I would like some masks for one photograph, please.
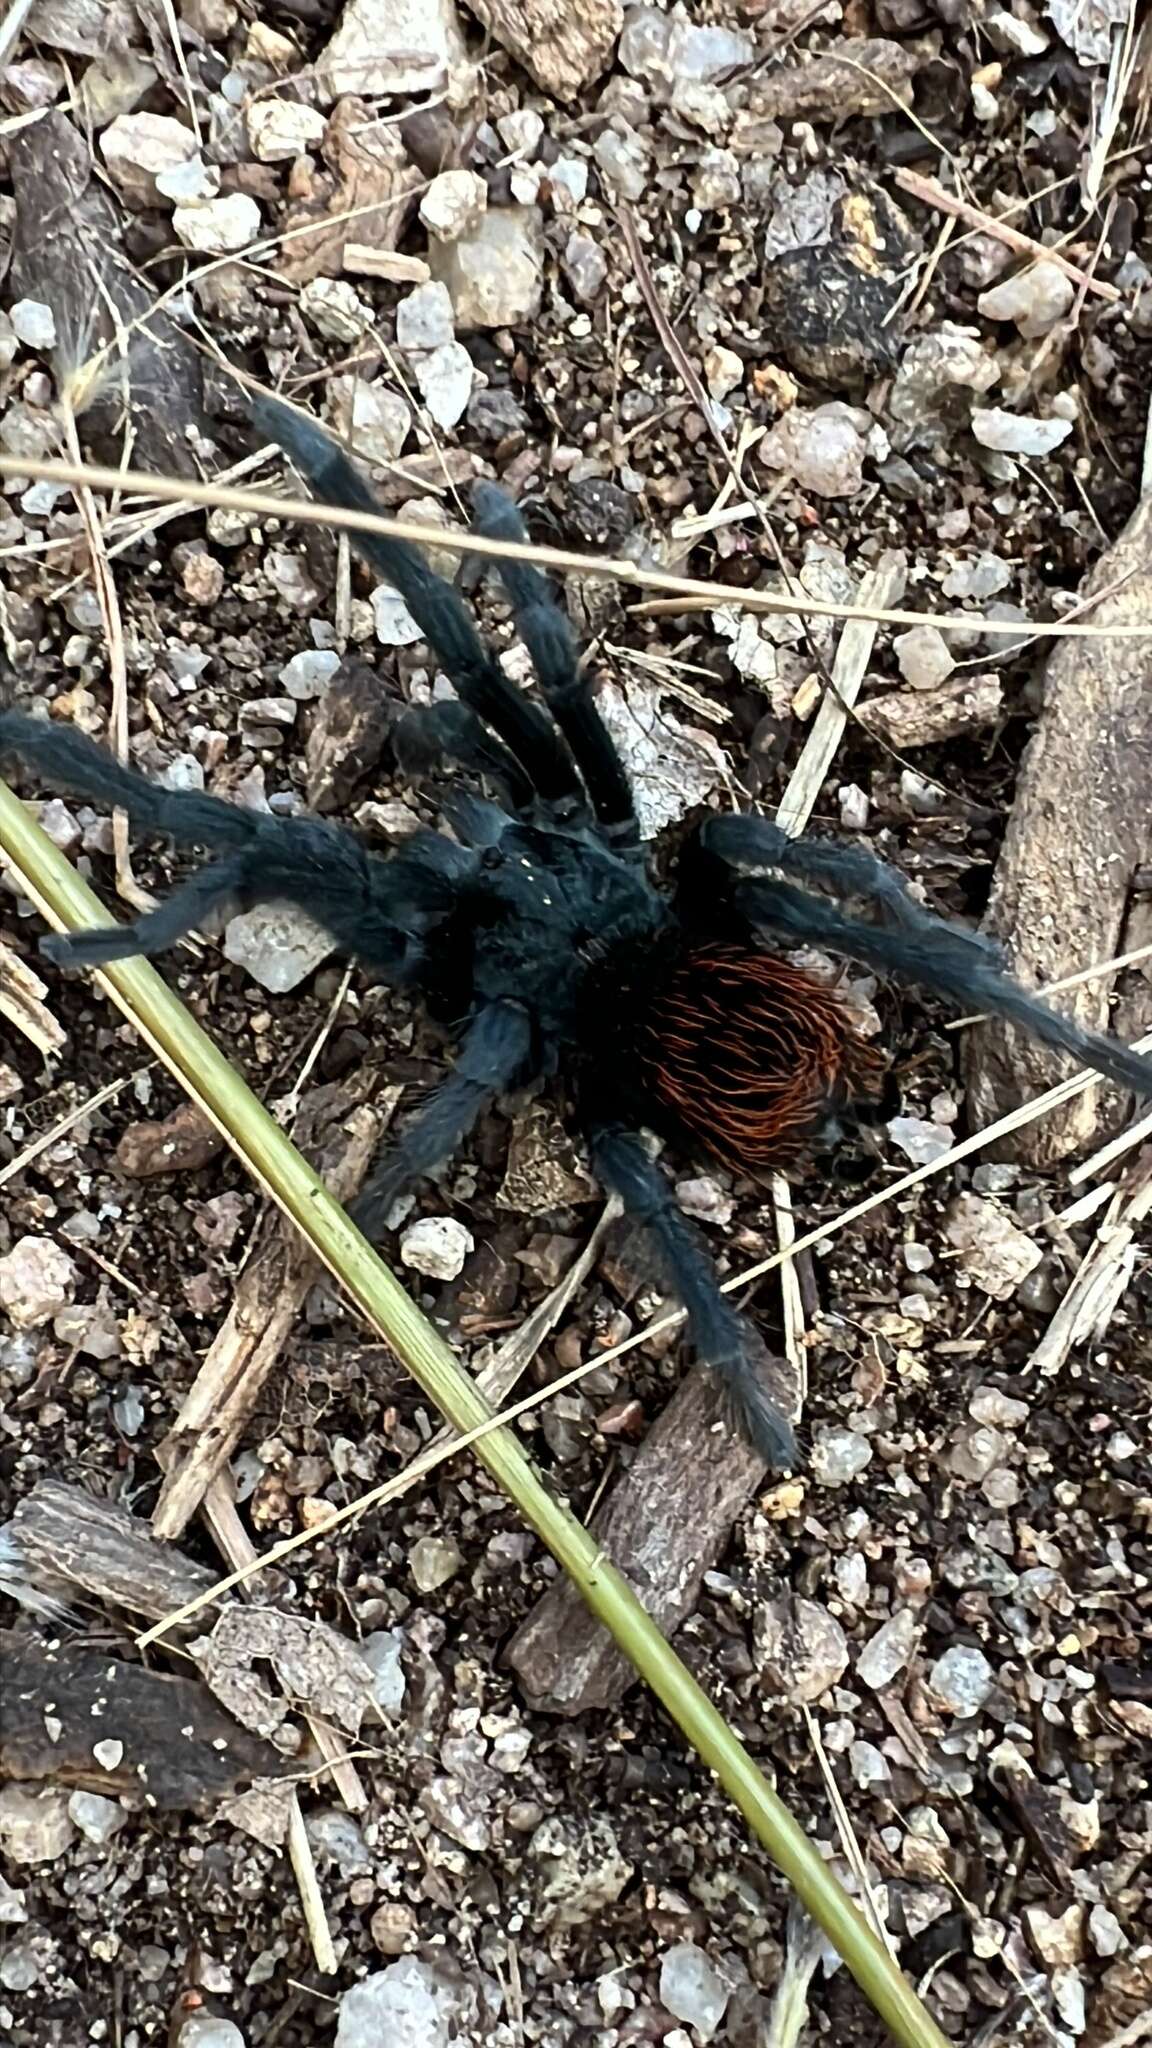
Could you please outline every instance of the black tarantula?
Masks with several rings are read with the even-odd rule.
[[[136,827],[218,856],[135,923],[42,941],[49,958],[81,967],[164,950],[221,905],[287,899],[312,914],[345,952],[413,991],[459,1042],[454,1065],[371,1174],[354,1213],[369,1233],[379,1233],[402,1192],[446,1163],[498,1093],[559,1069],[571,1088],[597,1174],[649,1233],[685,1309],[695,1352],[719,1375],[745,1431],[768,1462],[783,1467],[795,1457],[791,1429],[764,1386],[765,1346],[720,1290],[711,1262],[641,1138],[641,1126],[753,1176],[796,1156],[853,1097],[874,1090],[881,1061],[856,1033],[834,993],[779,957],[768,939],[814,944],[906,981],[926,984],[968,1008],[997,1012],[1139,1095],[1152,1095],[1152,1065],[1116,1041],[1083,1031],[1008,980],[989,941],[921,909],[898,873],[863,850],[820,839],[794,839],[756,815],[710,816],[687,840],[670,893],[656,886],[642,850],[627,776],[581,671],[568,623],[537,569],[506,557],[498,570],[540,684],[542,707],[510,683],[456,593],[408,544],[359,532],[359,552],[401,595],[457,696],[405,714],[397,734],[401,762],[417,771],[447,757],[482,777],[499,802],[457,789],[441,805],[454,836],[423,829],[387,856],[370,855],[345,828],[312,818],[279,818],[200,793],[166,791],[125,767],[79,732],[15,711],[0,715],[0,746],[81,797],[123,807]],[[323,502],[354,510],[378,509],[344,452],[304,416],[276,401],[257,401],[254,422],[284,450]],[[517,509],[494,485],[476,488],[477,532],[515,542],[526,537]],[[846,914],[831,892],[859,900],[865,914]]]

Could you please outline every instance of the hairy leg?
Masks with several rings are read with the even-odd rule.
[[[638,837],[631,789],[624,767],[579,666],[577,649],[567,618],[558,605],[546,577],[531,564],[509,559],[500,562],[497,570],[511,602],[516,624],[530,655],[547,702],[570,747],[585,782],[599,823],[611,840],[624,845]],[[523,542],[529,537],[518,509],[508,495],[491,483],[479,482],[473,492],[477,531],[492,538]]]
[[[340,826],[312,818],[284,819],[193,791],[168,791],[122,764],[90,738],[71,729],[11,711],[0,716],[0,756],[14,753],[52,784],[91,801],[123,806],[136,826],[185,847],[201,847],[227,855],[181,885],[165,905],[132,924],[46,941],[47,952],[79,966],[163,950],[224,899],[238,898],[248,906],[271,901],[289,901],[313,916],[344,951],[394,974],[406,970],[423,934],[453,913],[460,885],[475,871],[476,855],[439,835],[421,832],[387,860],[368,853],[353,835]]]
[[[678,1206],[669,1185],[637,1135],[616,1125],[591,1129],[593,1165],[600,1179],[619,1196],[628,1214],[648,1229],[670,1285],[676,1290],[687,1313],[689,1333],[702,1362],[711,1367],[723,1381],[743,1432],[771,1467],[784,1470],[796,1462],[796,1449],[791,1424],[767,1393],[762,1376],[768,1355],[757,1333],[721,1292],[712,1261],[692,1226]]]
[[[478,773],[496,788],[505,804],[518,816],[530,812],[536,794],[522,767],[509,750],[491,734],[477,714],[461,701],[448,700],[410,709],[402,716],[394,730],[394,745],[399,763],[407,776],[418,777],[436,768],[446,758]]]
[[[380,1234],[395,1203],[418,1180],[433,1172],[455,1153],[493,1097],[527,1074],[533,1051],[533,1031],[528,1013],[516,1003],[501,1001],[479,1012],[467,1029],[453,1067],[371,1173],[351,1211],[358,1226],[370,1237]]]
[[[208,866],[179,886],[157,909],[126,924],[95,928],[73,934],[52,934],[41,941],[40,952],[58,964],[79,968],[95,967],[127,958],[160,954],[201,924],[212,911],[243,894],[250,862],[244,854],[228,856]]]
[[[497,733],[512,752],[544,802],[576,812],[583,808],[583,792],[572,759],[550,720],[509,682],[493,652],[485,647],[464,604],[454,587],[434,573],[415,547],[377,534],[358,532],[351,537],[359,552],[399,593],[464,702]],[[346,509],[379,514],[380,507],[342,448],[311,420],[276,399],[260,398],[252,404],[253,423],[283,449],[322,500]]]
[[[1066,1052],[1108,1079],[1142,1097],[1152,1097],[1152,1061],[1115,1040],[1083,1029],[1016,984],[999,968],[995,952],[974,947],[971,935],[923,912],[901,930],[849,917],[820,899],[789,884],[745,879],[737,883],[733,896],[739,913],[753,926],[768,927],[799,942],[821,944],[882,972],[945,994],[961,1006],[1002,1015],[1041,1041]]]

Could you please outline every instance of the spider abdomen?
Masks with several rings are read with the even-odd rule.
[[[835,991],[773,954],[717,944],[688,951],[652,1004],[643,1023],[640,1051],[642,1076],[655,1101],[709,1152],[736,1170],[755,1172],[785,1164],[802,1154],[821,1129],[851,1098],[877,1091],[883,1058],[862,1039]]]

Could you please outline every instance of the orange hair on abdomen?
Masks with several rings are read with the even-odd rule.
[[[835,991],[773,954],[713,945],[688,953],[657,997],[645,1021],[641,1049],[644,1076],[654,1095],[707,1150],[734,1168],[747,1172],[782,1165],[803,1152],[826,1118],[853,1096],[876,1093],[884,1061],[861,1037]]]

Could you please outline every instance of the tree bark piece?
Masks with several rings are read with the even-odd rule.
[[[515,0],[469,0],[469,7],[497,41],[521,63],[538,86],[564,100],[573,100],[583,88],[597,80],[606,68],[623,24],[622,0]]]
[[[1052,982],[1122,950],[1128,899],[1135,870],[1152,860],[1152,693],[1148,680],[1148,642],[1134,638],[1059,642],[1048,663],[1043,710],[1025,756],[989,906],[988,928],[1006,944],[1012,969],[1027,986]],[[974,1121],[987,1124],[1068,1074],[1068,1061],[991,1019],[967,1034],[965,1073]],[[1097,624],[1140,624],[1152,617],[1152,499],[1146,499],[1086,582],[1084,597],[1107,591],[1090,615]],[[1014,1135],[1014,1151],[1035,1166],[1047,1166],[1094,1140],[1101,1120],[1101,1083]],[[1102,977],[1052,998],[1087,1029],[1109,1029],[1108,980]]]
[[[221,1797],[255,1778],[276,1778],[301,1767],[225,1714],[200,1680],[163,1674],[92,1649],[12,1631],[0,1634],[0,1778],[52,1782],[113,1797],[132,1793],[158,1809],[212,1812]]]
[[[211,1588],[217,1575],[156,1539],[149,1525],[117,1504],[48,1475],[18,1504],[5,1532],[17,1554],[10,1576],[15,1597],[23,1599],[25,1590],[70,1603],[77,1589],[132,1616],[158,1621]]]
[[[722,1416],[722,1396],[712,1374],[700,1368],[689,1374],[647,1436],[629,1471],[591,1525],[604,1554],[619,1568],[664,1634],[672,1635],[696,1604],[702,1578],[728,1542],[733,1523],[765,1471],[762,1460]],[[507,1655],[533,1707],[570,1717],[615,1703],[636,1679],[636,1672],[566,1578],[560,1578],[514,1637]],[[799,1412],[800,1388],[794,1385],[794,1399],[782,1402],[779,1384],[773,1394],[793,1420]],[[778,1360],[780,1376],[794,1377],[786,1363]]]

